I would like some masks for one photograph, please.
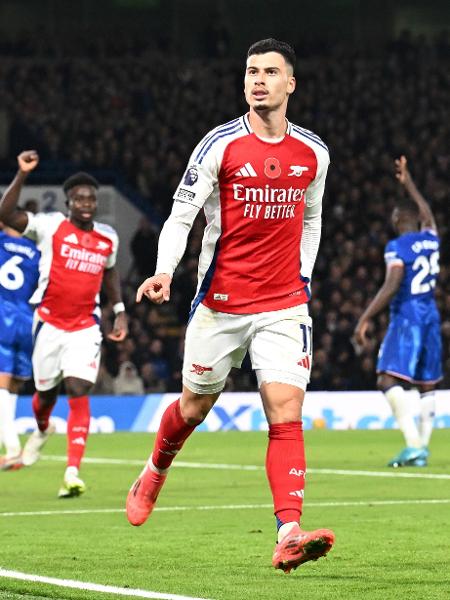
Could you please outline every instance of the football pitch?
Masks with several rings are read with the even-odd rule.
[[[275,527],[270,494],[264,471],[266,432],[196,433],[190,438],[171,471],[154,513],[144,527],[132,528],[123,513],[126,494],[151,449],[153,435],[125,433],[91,435],[86,458],[81,474],[89,489],[81,498],[61,500],[56,497],[64,472],[65,436],[57,435],[48,441],[42,461],[30,468],[0,474],[0,600],[47,598],[105,600],[117,597],[226,600],[411,599],[450,599],[450,430],[436,430],[432,442],[429,468],[393,470],[384,465],[402,447],[398,431],[337,431],[315,430],[306,432],[308,471],[302,526],[306,529],[333,528],[337,542],[327,558],[304,564],[288,576],[270,565],[275,539]]]

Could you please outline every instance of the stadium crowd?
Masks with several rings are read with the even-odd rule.
[[[45,164],[59,168],[63,164],[74,170],[118,170],[151,207],[154,223],[144,219],[132,242],[133,268],[123,276],[124,296],[130,320],[130,336],[118,346],[104,342],[103,361],[95,393],[131,393],[179,391],[181,383],[182,339],[191,301],[195,294],[197,261],[202,237],[203,220],[199,216],[192,232],[187,252],[175,276],[170,303],[159,306],[134,302],[136,286],[154,270],[158,228],[171,209],[171,199],[193,147],[209,129],[244,112],[242,61],[224,57],[185,59],[160,52],[153,44],[118,38],[108,42],[100,38],[78,45],[31,36],[21,47],[20,59],[13,42],[0,46],[0,75],[5,84],[0,91],[0,106],[9,125],[11,157],[25,147],[37,148]],[[450,158],[450,38],[445,32],[432,41],[405,33],[385,48],[366,56],[339,44],[297,46],[299,61],[297,76],[298,92],[291,98],[288,118],[320,135],[330,148],[331,162],[325,194],[322,241],[313,277],[310,308],[314,325],[314,365],[309,390],[342,390],[375,389],[376,351],[385,330],[388,316],[384,313],[371,326],[371,347],[361,354],[351,341],[355,322],[384,279],[383,247],[393,234],[388,221],[395,199],[404,192],[394,177],[394,158],[405,154],[419,189],[430,202],[442,236],[441,276],[436,294],[442,317],[445,379],[440,386],[450,388],[450,293],[449,212],[448,205]],[[227,390],[253,390],[257,384],[246,361],[242,370],[231,373]],[[112,311],[106,306],[103,313],[105,330],[111,327]]]

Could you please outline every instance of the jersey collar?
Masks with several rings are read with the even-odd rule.
[[[249,134],[254,132],[253,131],[250,124],[249,117],[249,113],[245,113],[242,118],[244,126],[248,132]],[[285,118],[286,124],[287,126],[285,135],[291,135],[292,133],[292,126],[290,122],[287,118]]]

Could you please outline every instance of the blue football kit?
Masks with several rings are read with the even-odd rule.
[[[433,230],[409,232],[390,241],[385,247],[385,260],[388,268],[394,265],[404,265],[404,275],[399,289],[390,305],[390,323],[379,352],[377,371],[387,373],[413,383],[433,383],[442,379],[442,345],[440,329],[440,318],[434,296],[437,276],[439,272],[439,238]]]
[[[37,285],[39,277],[39,264],[40,254],[34,242],[26,238],[11,236],[0,230],[0,373],[7,373],[21,379],[29,379],[32,374],[31,356],[32,352],[32,325],[33,311],[29,301]]]

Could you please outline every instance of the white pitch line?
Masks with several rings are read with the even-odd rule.
[[[350,476],[358,476],[379,477],[396,478],[433,479],[450,480],[450,474],[422,473],[399,472],[398,470],[388,471],[376,471],[354,470],[334,469],[308,468],[308,474],[320,474]],[[265,466],[215,463],[204,463],[180,461],[174,461],[173,467],[199,469],[228,470],[255,471],[265,471]],[[83,462],[93,464],[131,465],[142,466],[146,463],[142,460],[101,458],[85,457]],[[62,462],[66,462],[67,456],[43,456],[43,460]]]
[[[306,508],[347,507],[365,507],[378,506],[401,505],[429,505],[450,504],[450,498],[448,499],[421,499],[387,500],[337,501],[317,502],[306,503]],[[109,509],[90,509],[68,510],[17,512],[8,512],[0,513],[0,517],[37,516],[41,516],[99,514],[120,514],[125,512],[125,509],[120,509],[113,508]],[[214,510],[232,510],[273,508],[273,504],[234,504],[231,505],[180,506],[156,507],[153,512],[205,511]]]
[[[450,480],[450,474],[420,473],[398,472],[397,470],[386,472],[355,470],[331,469],[316,469],[308,469],[308,473],[350,476],[365,476],[376,477],[399,478],[430,479],[435,479]]]
[[[61,579],[30,574],[4,569],[0,567],[0,577],[47,584],[65,588],[79,589],[85,591],[90,591],[106,593],[123,596],[131,596],[145,598],[164,600],[208,600],[188,596],[165,593],[154,592],[145,590],[104,585],[67,579]]]
[[[222,469],[227,470],[243,470],[258,471],[266,469],[262,466],[250,465],[226,464],[204,463],[193,462],[177,461],[172,465],[183,468],[204,469],[211,469],[218,470]],[[83,463],[98,464],[125,465],[134,465],[142,467],[145,464],[146,460],[124,459],[96,458],[89,457],[83,457]],[[42,457],[43,460],[60,462],[67,462],[67,456],[48,455]]]

